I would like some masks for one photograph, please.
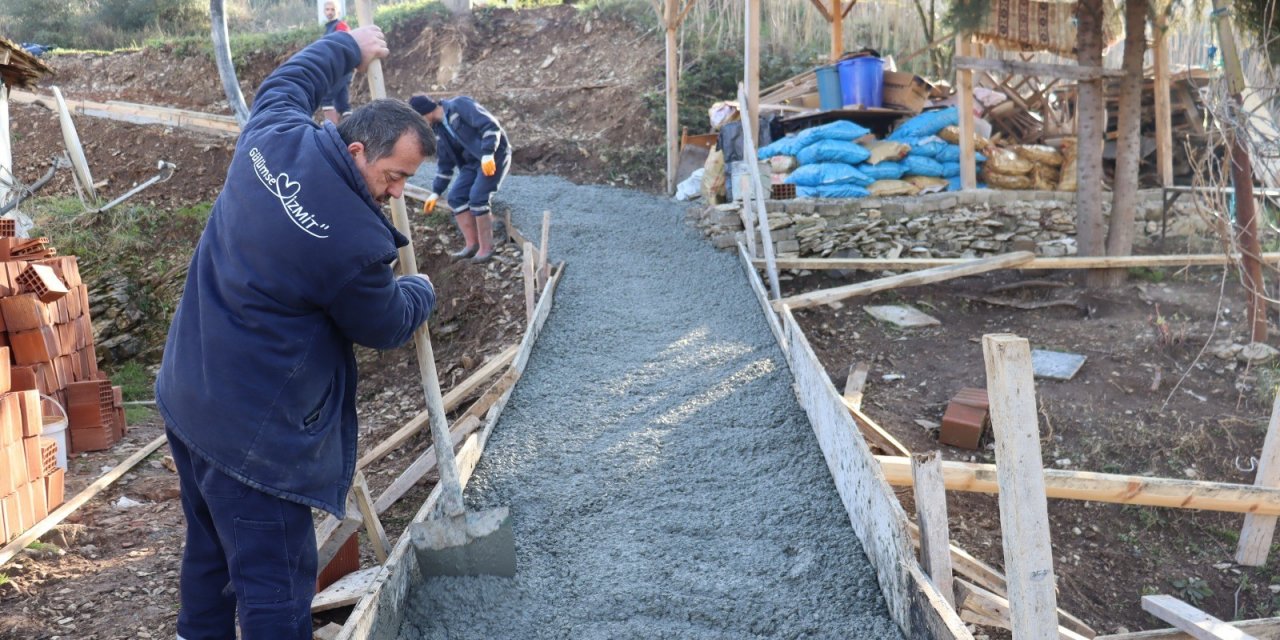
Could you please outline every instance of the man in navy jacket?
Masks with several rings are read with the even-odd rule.
[[[507,135],[496,118],[470,97],[460,96],[437,103],[424,95],[414,95],[408,102],[430,124],[436,133],[437,174],[423,211],[432,213],[440,195],[453,183],[447,200],[467,244],[462,251],[452,254],[456,260],[473,256],[472,262],[484,262],[492,258],[492,218],[490,214],[492,194],[500,188],[510,168],[511,149]]]
[[[436,296],[426,276],[395,277],[391,265],[406,240],[386,219],[379,204],[399,195],[428,153],[431,134],[417,114],[402,101],[379,100],[359,108],[338,127],[311,121],[318,102],[344,74],[388,53],[381,31],[372,26],[328,36],[302,50],[269,76],[256,93],[253,113],[241,132],[226,180],[192,259],[183,296],[172,322],[155,390],[180,478],[187,533],[180,583],[181,601],[177,630],[183,640],[234,638],[237,615],[242,639],[311,639],[310,604],[315,590],[317,555],[311,507],[342,517],[356,462],[356,367],[352,343],[385,349],[405,344],[432,310]]]

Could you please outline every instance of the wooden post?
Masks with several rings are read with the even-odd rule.
[[[757,218],[760,225],[761,242],[766,262],[766,268],[772,296],[775,301],[780,298],[780,290],[773,244],[770,233],[766,207],[764,203],[763,190],[763,182],[759,172],[759,166],[754,138],[755,134],[754,129],[743,126],[744,157],[749,170],[756,208]],[[748,104],[755,104],[745,94],[743,86],[739,86],[738,94],[740,102]],[[757,3],[759,0],[750,0]]]
[[[869,372],[869,363],[855,363],[851,365],[847,378],[843,395],[848,404],[854,409],[860,409],[863,397],[863,392]]]
[[[1153,43],[1155,108],[1158,176],[1163,187],[1173,186],[1173,175],[1172,156],[1173,152],[1172,139],[1169,71],[1170,63],[1170,55],[1166,33],[1168,27],[1167,17],[1162,14],[1157,17],[1153,25]]]
[[[385,564],[391,547],[384,529],[374,509],[372,498],[363,472],[357,471],[355,475],[352,489],[354,493],[366,530],[373,551],[380,564]]]
[[[921,563],[933,584],[953,608],[955,603],[948,525],[946,498],[940,466],[940,454],[937,450],[912,456],[912,470],[917,517],[919,522],[921,550]]]
[[[1277,517],[1249,514],[1245,518],[1239,541],[1235,558],[1237,563],[1246,566],[1263,566],[1266,561],[1277,523]],[[1277,393],[1273,401],[1273,408],[1260,459],[1257,464],[1257,469],[1254,485],[1261,487],[1280,487],[1280,393]]]
[[[1267,321],[1263,295],[1264,285],[1260,260],[1261,250],[1258,237],[1253,186],[1253,173],[1250,154],[1246,146],[1248,131],[1227,129],[1230,141],[1231,176],[1235,191],[1236,222],[1239,228],[1238,244],[1241,248],[1244,280],[1246,292],[1248,319],[1252,342],[1265,342],[1267,337]],[[1247,88],[1235,40],[1227,0],[1214,0],[1213,5],[1218,32],[1230,99],[1235,102],[1233,112],[1244,115],[1242,95]]]
[[[223,88],[230,108],[238,123],[242,126],[248,121],[249,111],[238,83],[230,49],[229,36],[222,0],[210,0],[211,31],[215,61]]]
[[[426,401],[428,420],[433,441],[445,442],[450,439],[428,327],[425,321],[415,332],[415,347],[421,381]],[[437,448],[440,483],[443,488],[439,509],[448,517],[462,516],[464,509],[458,467],[450,449],[446,447]],[[416,275],[418,267],[406,208],[403,196],[391,199],[392,220],[397,230],[411,241],[399,249],[399,267],[403,275]],[[386,98],[386,92],[381,61],[374,59],[366,70],[372,99]],[[358,18],[362,25],[374,25],[372,0],[357,0],[356,5]]]
[[[537,274],[538,290],[541,291],[550,277],[549,248],[549,243],[551,212],[547,210],[544,211],[541,232],[539,258],[537,269]]]
[[[968,69],[957,68],[956,72],[959,95],[958,113],[959,119],[961,186],[963,190],[976,189],[976,167],[974,143],[974,128],[973,113],[974,107],[973,84],[973,72]],[[970,56],[971,34],[961,33],[956,36],[956,56]]]
[[[0,206],[8,202],[11,184],[16,184],[13,169],[10,133],[9,94],[9,88],[0,79]]]
[[[679,151],[678,144],[678,87],[679,75],[677,29],[677,0],[664,0],[662,22],[665,27],[666,70],[665,75],[667,172],[667,194],[671,195],[675,193]]]
[[[1025,339],[1006,334],[989,334],[982,337],[992,428],[995,437],[1002,539],[1014,640],[1039,640],[1055,637],[1058,632],[1054,572],[1039,438],[1038,419],[1029,342]]]
[[[536,281],[534,261],[534,251],[532,243],[525,242],[522,248],[524,291],[525,295],[527,323],[532,323],[536,302]]]
[[[759,125],[759,76],[761,17],[760,0],[746,0],[745,23],[744,35],[745,39],[743,91],[746,99],[746,104],[741,112],[742,123],[744,131],[749,129],[753,140]],[[756,157],[746,157],[744,153],[744,161],[755,163]]]
[[[838,62],[843,53],[843,21],[842,0],[830,0],[830,7],[831,39],[831,56],[830,58],[832,63]]]

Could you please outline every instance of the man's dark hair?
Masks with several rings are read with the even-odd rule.
[[[423,156],[429,155],[434,135],[426,121],[406,103],[395,99],[379,99],[362,106],[343,119],[337,128],[341,137],[347,145],[360,141],[364,146],[368,162],[374,162],[389,155],[400,137],[409,132],[416,134]]]

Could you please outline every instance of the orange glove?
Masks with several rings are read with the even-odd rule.
[[[492,177],[496,172],[496,164],[493,154],[483,156],[481,166],[483,174],[487,177]]]
[[[432,214],[437,204],[439,197],[436,193],[432,193],[425,202],[423,208],[423,213],[427,215]]]

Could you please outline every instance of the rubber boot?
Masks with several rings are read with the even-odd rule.
[[[476,218],[469,210],[457,212],[454,217],[455,221],[464,237],[465,247],[460,251],[449,254],[453,260],[460,260],[468,258],[476,254],[478,247],[476,238],[477,230]]]
[[[475,224],[476,234],[478,245],[478,249],[475,256],[471,260],[472,263],[481,263],[489,261],[495,252],[493,244],[492,215],[487,213],[486,215],[472,216]]]

